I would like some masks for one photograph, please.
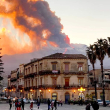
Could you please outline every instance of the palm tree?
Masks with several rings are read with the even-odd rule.
[[[96,85],[97,81],[96,83],[95,72],[95,66],[94,65],[96,61],[96,54],[94,52],[94,47],[93,49],[94,45],[90,45],[90,47],[87,47],[87,52],[86,50],[88,58],[89,59],[91,64],[92,64],[94,75],[94,79],[95,93],[95,97],[97,100],[97,92]]]
[[[105,100],[105,95],[104,84],[104,80],[103,67],[103,61],[106,54],[107,46],[108,48],[108,43],[106,39],[97,39],[99,40],[95,43],[94,44],[95,49],[95,53],[97,57],[101,64],[100,63],[101,67],[102,77],[102,81],[103,95],[103,106],[105,106],[106,105]]]
[[[106,51],[106,52],[110,58],[110,37],[108,37],[108,47]]]

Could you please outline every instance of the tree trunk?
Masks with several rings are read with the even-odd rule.
[[[97,100],[97,90],[96,85],[97,81],[96,83],[95,72],[95,68],[93,63],[93,65],[94,77],[94,83],[95,93],[95,97]]]
[[[104,85],[104,81],[103,68],[103,60],[101,60],[101,66],[102,78],[102,87],[103,99],[103,106],[106,106],[105,98],[105,94]]]

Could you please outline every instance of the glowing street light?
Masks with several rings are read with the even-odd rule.
[[[81,87],[81,88],[77,90],[81,93],[81,105],[82,103],[82,92],[86,91],[85,90],[85,89]]]

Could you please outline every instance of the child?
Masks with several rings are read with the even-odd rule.
[[[30,110],[33,110],[33,100],[31,100],[30,103]]]
[[[53,110],[54,106],[54,101],[51,101],[51,106],[52,110]]]

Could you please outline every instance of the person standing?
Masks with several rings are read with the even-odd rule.
[[[23,97],[21,101],[22,110],[24,110],[24,102]]]
[[[37,99],[37,102],[38,110],[40,105],[40,100],[39,95]]]
[[[12,106],[12,101],[9,95],[9,103],[10,107],[9,110],[11,110]]]
[[[54,104],[55,110],[57,109],[57,101],[55,100]]]
[[[49,98],[47,102],[48,104],[48,110],[50,110],[50,105],[51,103]]]

